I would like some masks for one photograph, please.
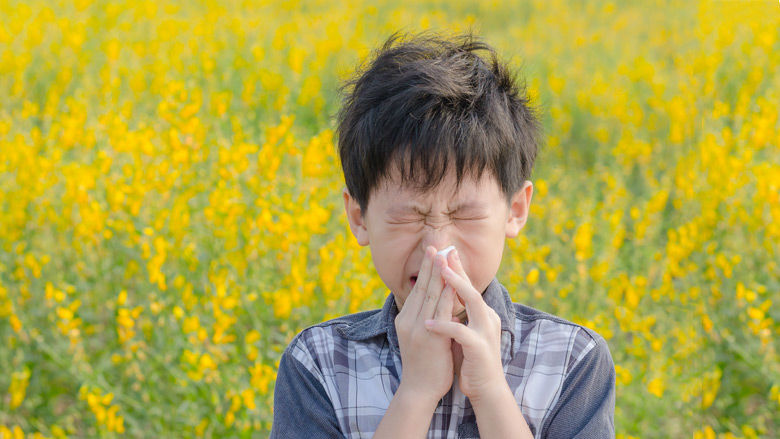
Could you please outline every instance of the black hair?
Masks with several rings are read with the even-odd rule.
[[[492,173],[508,200],[530,177],[541,136],[541,128],[536,109],[529,104],[525,83],[519,86],[507,64],[499,61],[494,49],[469,33],[446,38],[427,32],[404,38],[396,31],[376,50],[370,63],[358,68],[356,73],[341,86],[340,91],[344,94],[337,127],[339,154],[347,188],[365,213],[371,192],[389,175],[392,166],[399,171],[401,182],[410,184],[419,191],[434,188],[442,181],[453,159],[458,186],[465,173],[479,179],[486,168]],[[490,57],[487,62],[477,51],[486,51]]]

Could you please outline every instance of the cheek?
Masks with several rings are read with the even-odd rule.
[[[397,297],[404,292],[407,280],[405,274],[411,269],[407,263],[410,255],[415,246],[415,241],[399,234],[382,231],[372,236],[370,249],[375,269],[384,283]]]
[[[503,229],[497,231],[494,227],[481,229],[478,233],[468,236],[464,236],[464,250],[465,255],[462,259],[467,274],[475,287],[481,291],[490,283],[497,273],[502,257],[505,242]]]

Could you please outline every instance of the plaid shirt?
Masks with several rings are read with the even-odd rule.
[[[402,366],[394,320],[399,310],[391,292],[382,309],[366,311],[337,318],[304,329],[288,345],[281,358],[274,393],[274,417],[271,438],[372,438],[400,383]],[[507,381],[535,438],[614,438],[615,370],[608,346],[604,338],[593,330],[521,304],[513,303],[506,289],[495,278],[482,295],[485,301],[501,318],[501,357]],[[426,438],[479,438],[477,422],[470,400],[454,384],[439,402],[432,418]]]

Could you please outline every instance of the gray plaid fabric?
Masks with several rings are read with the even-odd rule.
[[[337,318],[306,328],[292,340],[282,355],[274,393],[274,420],[271,438],[371,438],[400,383],[402,367],[394,319],[398,312],[393,294],[389,294],[382,309],[366,311]],[[615,375],[614,366],[606,341],[595,331],[521,304],[513,303],[506,289],[495,278],[483,293],[485,302],[498,313],[502,321],[501,356],[507,381],[535,438],[614,438],[614,401]],[[426,438],[479,438],[477,421],[470,400],[454,385],[440,401],[432,418]]]

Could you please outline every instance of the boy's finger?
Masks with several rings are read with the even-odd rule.
[[[431,270],[430,277],[423,301],[418,316],[418,320],[425,319],[432,319],[434,314],[435,309],[444,286],[444,282],[441,275],[442,268],[446,265],[446,261],[444,257],[440,255],[435,255],[433,266]]]
[[[470,280],[465,271],[461,263],[457,249],[455,249],[449,253],[448,258],[448,266],[454,271],[470,283]],[[454,302],[454,306],[453,311],[463,318],[466,317],[464,304],[460,301],[456,295]]]
[[[454,292],[451,286],[447,285],[442,292],[435,311],[434,319],[446,321],[450,321],[452,316],[451,315],[453,306],[454,296]]]
[[[425,253],[421,265],[416,282],[405,301],[403,305],[404,309],[409,305],[409,311],[407,311],[416,317],[419,312],[419,309],[424,299],[430,275],[431,268],[433,264],[433,257],[435,254],[435,248],[430,246],[425,249]]]
[[[463,278],[456,273],[449,267],[444,267],[441,272],[442,276],[449,286],[451,285],[459,297],[464,301],[467,311],[469,321],[480,322],[486,321],[487,317],[487,309],[488,305],[484,302],[482,295],[473,287],[469,281]]]
[[[478,337],[474,330],[460,323],[449,321],[433,320],[429,319],[424,322],[425,327],[430,331],[453,339],[466,349],[466,347],[475,346],[479,342]]]

